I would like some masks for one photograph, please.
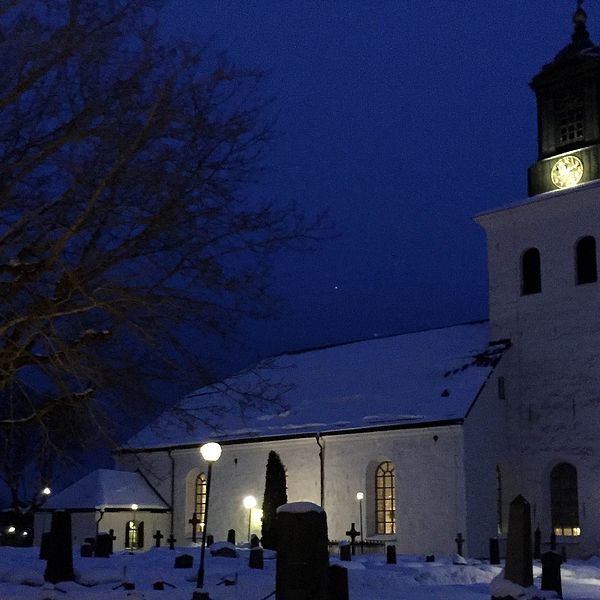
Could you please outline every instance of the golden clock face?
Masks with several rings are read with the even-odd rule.
[[[584,169],[582,161],[576,156],[569,155],[560,158],[553,166],[551,172],[551,179],[553,184],[558,188],[562,189],[571,187],[577,185],[583,177]]]

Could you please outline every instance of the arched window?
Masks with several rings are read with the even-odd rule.
[[[596,245],[594,237],[587,236],[580,239],[576,246],[576,258],[577,280],[577,284],[583,284],[597,282],[597,272]]]
[[[206,511],[206,491],[207,481],[205,472],[197,475],[195,482],[194,507],[194,511],[196,514],[197,522],[195,526],[197,533],[201,533],[203,529]]]
[[[550,475],[551,513],[552,525],[555,535],[572,536],[576,536],[580,535],[578,504],[578,495],[577,472],[575,467],[568,463],[560,463],[553,468]]]
[[[502,476],[501,471],[499,466],[496,466],[496,500],[497,522],[497,531],[500,535],[503,531],[503,527],[502,498],[503,493],[502,486]]]
[[[141,549],[144,545],[144,523],[131,520],[126,523],[125,540],[125,547],[128,549]]]
[[[540,253],[537,248],[530,248],[523,253],[521,261],[521,291],[522,295],[536,294],[541,292],[541,266]]]
[[[376,534],[396,534],[395,505],[395,482],[394,467],[393,463],[387,461],[380,464],[377,468],[375,477],[376,519]]]

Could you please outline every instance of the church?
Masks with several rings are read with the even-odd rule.
[[[395,544],[398,552],[410,554],[449,554],[456,551],[455,539],[462,534],[466,556],[486,557],[489,537],[506,537],[509,501],[521,493],[531,504],[533,529],[539,526],[546,549],[552,531],[569,555],[584,556],[600,553],[600,434],[600,290],[598,281],[596,240],[600,238],[600,48],[589,39],[585,13],[578,2],[571,42],[531,80],[531,87],[538,100],[538,160],[528,169],[528,199],[477,215],[475,220],[487,234],[489,289],[489,320],[284,354],[265,361],[221,383],[197,391],[130,440],[115,455],[119,470],[139,473],[135,483],[125,485],[118,503],[87,498],[68,489],[49,500],[47,510],[71,509],[75,520],[92,511],[98,528],[114,530],[116,548],[144,547],[141,525],[146,524],[146,540],[157,528],[184,547],[197,538],[204,524],[209,470],[198,449],[207,441],[219,442],[223,453],[211,466],[208,533],[223,540],[232,527],[242,542],[252,533],[260,534],[260,513],[268,452],[276,451],[286,469],[288,501],[310,501],[324,506],[331,540],[344,539],[353,521],[365,540]],[[75,524],[73,530],[76,544],[95,532]],[[257,509],[246,508],[242,502],[247,495],[257,498]]]

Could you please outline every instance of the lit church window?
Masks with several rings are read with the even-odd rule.
[[[579,523],[578,494],[577,472],[575,467],[568,463],[560,463],[553,468],[550,475],[551,510],[552,526],[555,534],[563,536],[579,536],[581,532]]]
[[[380,464],[376,471],[376,534],[395,534],[396,530],[395,507],[395,482],[394,467],[393,463],[387,461]]]
[[[539,293],[541,292],[541,264],[540,253],[537,248],[530,248],[523,253],[521,261],[521,273],[522,283],[521,291],[522,295],[527,295]]]
[[[205,473],[200,473],[196,478],[195,483],[194,510],[198,521],[195,526],[197,533],[201,533],[203,529],[206,509],[206,495],[207,481]]]
[[[577,283],[580,284],[592,283],[597,281],[597,272],[596,245],[594,237],[587,236],[580,239],[576,246]]]
[[[131,520],[126,523],[125,540],[125,547],[128,549],[140,549],[144,547],[144,523]]]

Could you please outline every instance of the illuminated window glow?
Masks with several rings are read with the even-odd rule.
[[[393,463],[387,461],[380,464],[376,471],[376,492],[375,496],[376,500],[376,534],[396,534],[395,505],[395,480],[394,467]]]
[[[195,526],[197,533],[201,533],[203,530],[206,511],[206,497],[207,479],[205,473],[200,473],[196,478],[195,485],[194,508],[198,522]]]

